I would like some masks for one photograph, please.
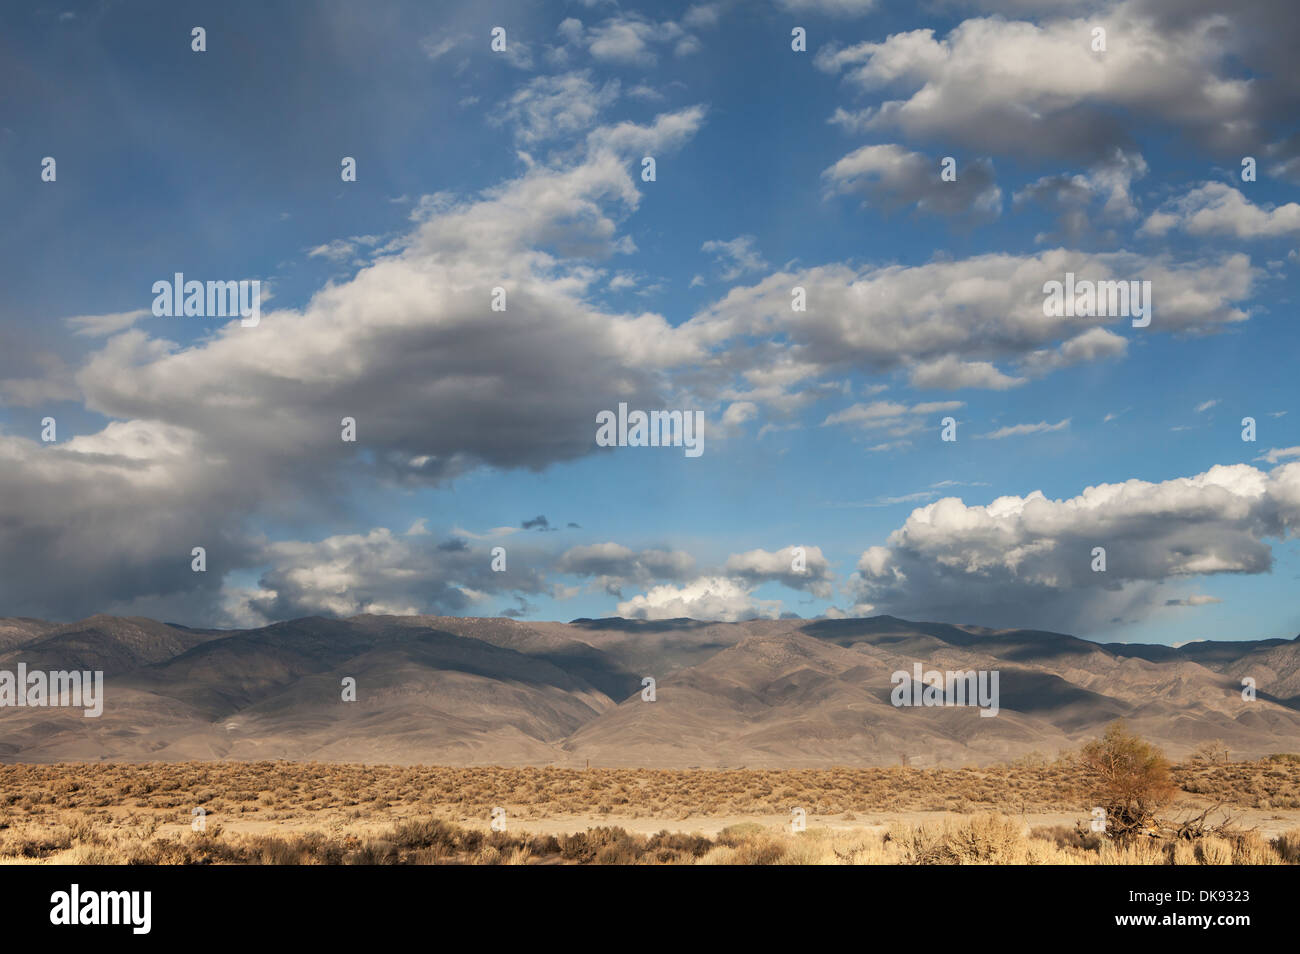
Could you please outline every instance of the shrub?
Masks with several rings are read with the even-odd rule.
[[[1093,779],[1091,792],[1096,804],[1104,808],[1107,816],[1107,833],[1110,837],[1122,839],[1148,831],[1154,827],[1156,811],[1170,802],[1176,792],[1171,775],[1171,765],[1159,750],[1128,731],[1123,722],[1115,722],[1108,727],[1102,738],[1086,744],[1081,751],[1080,763]]]

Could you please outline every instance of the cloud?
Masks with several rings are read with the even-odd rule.
[[[1037,491],[1024,496],[1001,496],[986,506],[970,505],[950,496],[915,510],[885,544],[864,551],[845,591],[856,603],[873,603],[880,611],[906,617],[1089,633],[1116,618],[1146,615],[1164,603],[1163,582],[1221,573],[1260,574],[1272,569],[1272,552],[1266,540],[1295,534],[1300,527],[1300,462],[1263,472],[1248,465],[1217,466],[1202,474],[1155,483],[1136,480],[1088,487],[1077,497],[1053,501]],[[1106,572],[1093,572],[1094,547],[1105,547]]]
[[[92,407],[110,415],[151,418],[193,430],[231,454],[250,459],[269,452],[280,462],[298,458],[309,471],[322,459],[344,463],[336,427],[342,415],[358,419],[359,443],[375,455],[375,468],[395,478],[438,481],[477,465],[533,468],[592,452],[593,395],[654,397],[660,367],[685,357],[689,349],[673,354],[672,331],[660,316],[606,314],[583,300],[595,273],[580,262],[563,265],[560,257],[614,255],[617,206],[634,210],[640,198],[625,160],[604,147],[577,164],[556,169],[535,165],[520,177],[468,201],[438,195],[417,210],[417,226],[396,251],[360,270],[352,280],[324,288],[301,310],[266,313],[256,330],[229,323],[200,344],[183,349],[136,329],[112,338],[77,377]],[[508,291],[508,311],[494,315],[487,303],[497,285]]]
[[[660,580],[684,580],[689,578],[695,567],[694,557],[684,551],[653,549],[637,551],[615,542],[575,546],[562,554],[555,565],[556,571],[576,576],[593,578],[597,586],[611,595],[620,596],[622,588],[630,584],[643,585]]]
[[[626,121],[610,127],[600,127],[588,135],[588,147],[594,152],[609,151],[621,156],[633,157],[639,162],[643,156],[674,152],[692,138],[702,125],[706,114],[705,107],[697,105],[677,111],[659,114],[651,125],[647,126]]]
[[[948,355],[935,360],[922,362],[913,366],[910,372],[910,383],[918,388],[953,390],[971,388],[994,390],[1005,390],[1025,383],[1025,378],[1008,375],[997,369],[992,363],[984,361],[965,361],[954,355]]]
[[[787,12],[797,14],[817,14],[831,16],[857,17],[865,15],[876,9],[877,4],[876,0],[777,0],[777,6]]]
[[[1161,236],[1175,229],[1199,236],[1224,235],[1239,239],[1275,238],[1300,233],[1300,204],[1292,202],[1278,207],[1260,206],[1249,201],[1235,188],[1222,183],[1208,182],[1166,203],[1146,220],[1140,230],[1142,234]]]
[[[865,430],[886,429],[893,437],[915,432],[925,426],[915,417],[927,417],[956,410],[964,406],[964,401],[927,402],[909,406],[898,402],[888,401],[876,401],[867,404],[859,403],[828,415],[822,423],[822,427],[843,424],[850,424]]]
[[[714,255],[722,270],[721,276],[724,281],[732,281],[747,273],[760,271],[767,267],[767,263],[755,247],[755,238],[751,235],[743,235],[727,241],[710,240],[703,243],[701,250]]]
[[[796,547],[790,546],[774,552],[758,549],[731,555],[725,563],[724,571],[728,576],[754,586],[769,582],[777,582],[793,589],[804,590],[820,598],[831,597],[834,577],[828,562],[818,546]],[[802,551],[803,569],[794,569],[798,551]]]
[[[958,167],[956,181],[941,181],[939,161],[894,144],[864,146],[845,156],[822,173],[830,194],[863,195],[866,204],[888,211],[914,205],[921,212],[971,221],[989,221],[1000,215],[1002,194],[996,183],[991,161],[981,159],[963,160]]]
[[[1164,606],[1193,607],[1208,605],[1219,604],[1223,602],[1221,599],[1211,596],[1202,594],[1194,594],[1186,598],[1167,599]]]
[[[332,262],[342,262],[353,256],[357,248],[355,243],[341,239],[336,239],[311,248],[307,253],[310,258],[324,258]]]
[[[658,39],[656,27],[652,22],[636,17],[613,18],[590,30],[588,47],[592,57],[603,61],[646,66],[654,65],[657,57],[651,50],[652,44]]]
[[[517,142],[529,146],[549,139],[570,137],[595,126],[601,112],[618,100],[620,89],[619,81],[615,79],[598,86],[592,79],[591,70],[585,70],[556,76],[540,76],[517,90],[488,118],[495,125],[512,125]]]
[[[1300,457],[1300,446],[1292,447],[1277,449],[1278,448],[1271,449],[1255,460],[1264,461],[1271,465],[1286,459],[1296,457]]]
[[[1278,4],[1258,0],[1241,5],[1205,1],[1189,11],[1184,4],[1131,0],[1100,7],[1078,17],[1050,13],[1039,23],[997,16],[967,19],[941,38],[931,29],[914,30],[848,46],[831,43],[819,50],[814,63],[825,72],[843,75],[850,86],[862,92],[899,88],[904,95],[857,112],[839,109],[833,120],[851,129],[901,131],[911,139],[949,142],[990,154],[1025,156],[1106,156],[1117,147],[1130,148],[1128,115],[1184,132],[1188,138],[1225,152],[1260,142],[1265,130],[1279,126],[1294,109],[1297,85],[1286,63],[1297,34]],[[1092,51],[1092,30],[1104,27],[1108,40],[1106,52]]]
[[[569,47],[585,47],[590,56],[599,62],[621,66],[652,67],[656,65],[662,48],[671,47],[673,54],[679,57],[693,54],[703,48],[700,39],[674,20],[655,21],[636,13],[618,13],[593,26],[585,27],[577,18],[569,18],[562,22],[558,32]],[[696,5],[688,10],[682,22],[692,29],[712,27],[717,19],[717,5]]]
[[[1132,192],[1132,183],[1148,174],[1148,165],[1140,154],[1116,147],[1111,155],[1095,163],[1087,172],[1072,175],[1060,174],[1040,178],[1014,194],[1013,203],[1018,207],[1039,204],[1057,216],[1057,231],[1036,235],[1036,242],[1078,241],[1088,236],[1114,243],[1118,238],[1117,233],[1106,226],[1130,222],[1138,216],[1137,204]]]
[[[978,439],[984,439],[999,440],[1014,436],[1022,436],[1032,434],[1053,432],[1063,430],[1069,426],[1071,419],[1067,418],[1052,425],[1044,421],[1032,424],[1028,423],[1002,427],[992,432],[974,435]]]
[[[493,571],[490,548],[466,546],[462,540],[437,541],[436,535],[425,533],[397,535],[384,527],[361,534],[344,534],[312,542],[284,541],[268,544],[257,558],[272,565],[260,579],[258,591],[243,595],[245,613],[269,620],[316,615],[343,617],[364,613],[401,615],[424,614],[458,614],[492,594],[544,593],[549,589],[537,567],[541,561],[538,551],[512,544],[508,549],[505,572]]]
[[[452,36],[442,35],[431,35],[421,40],[421,48],[428,58],[436,61],[462,43],[470,39],[467,35],[456,35]]]
[[[185,621],[211,621],[223,574],[258,565],[258,527],[269,513],[284,523],[338,520],[354,480],[376,480],[386,485],[433,486],[480,466],[535,470],[593,453],[594,412],[619,400],[662,406],[673,368],[700,360],[699,348],[657,314],[608,312],[587,297],[600,272],[591,262],[619,253],[619,224],[641,201],[629,158],[618,151],[620,144],[654,142],[665,149],[688,140],[702,121],[702,111],[663,114],[648,128],[627,124],[593,132],[582,153],[551,164],[536,161],[517,177],[469,198],[442,194],[421,199],[410,230],[347,281],[327,284],[299,309],[264,310],[259,327],[215,323],[187,346],[167,339],[175,322],[141,319],[110,334],[111,322],[81,323],[107,335],[76,373],[73,395],[110,422],[98,431],[47,445],[0,433],[0,555],[8,567],[2,595],[13,613],[61,618],[125,605],[147,613],[147,604],[186,594]],[[278,578],[289,589],[269,599],[287,613],[312,601]],[[190,572],[193,546],[207,547],[208,573]],[[493,287],[509,291],[507,312],[490,311]],[[343,417],[357,420],[357,443],[340,440]]]
[[[1202,413],[1210,409],[1219,404],[1219,399],[1213,399],[1202,402],[1195,407],[1195,413]]]
[[[1126,339],[1106,328],[1094,327],[1064,342],[1057,348],[1031,352],[1022,362],[1022,368],[1031,375],[1040,376],[1062,368],[1113,358],[1122,357],[1127,354],[1128,344]]]
[[[156,420],[112,421],[97,433],[74,436],[49,445],[0,433],[0,548],[7,569],[3,581],[4,600],[14,614],[59,619],[77,618],[127,605],[138,599],[165,599],[183,593],[195,619],[212,619],[224,567],[248,566],[256,548],[237,529],[238,518],[250,511],[248,494],[257,482],[245,483],[237,465],[206,448],[195,432]],[[197,545],[206,548],[208,573],[191,571],[191,549]]]
[[[125,330],[133,326],[138,320],[151,314],[151,309],[138,309],[128,311],[108,314],[77,316],[64,319],[65,323],[71,328],[76,335],[90,337],[105,337]]]
[[[682,22],[685,27],[693,29],[711,28],[717,26],[720,21],[724,4],[719,2],[699,3],[690,6],[682,18]]]
[[[1044,316],[1044,284],[1070,273],[1093,280],[1150,280],[1154,302],[1151,332],[1208,332],[1246,320],[1249,314],[1237,304],[1252,295],[1258,273],[1243,254],[1178,261],[1165,254],[1149,256],[1123,251],[1092,254],[1055,248],[1032,255],[989,254],[925,264],[854,267],[847,264],[830,264],[773,273],[753,284],[733,287],[723,298],[706,306],[677,330],[704,350],[731,349],[726,362],[739,370],[767,365],[780,358],[808,379],[853,370],[868,372],[906,370],[914,387],[944,389],[973,387],[1002,390],[1025,383],[1027,376],[1070,364],[1113,357],[1125,352],[1119,334],[1090,331],[1112,324],[1127,328],[1128,318],[1066,319]],[[792,288],[805,288],[807,311],[792,311]]]
[[[620,616],[636,619],[659,620],[687,617],[694,619],[721,621],[738,621],[757,618],[778,618],[782,604],[780,600],[760,600],[753,597],[753,588],[727,577],[703,577],[681,586],[665,585],[653,587],[646,593],[618,603],[617,612]]]

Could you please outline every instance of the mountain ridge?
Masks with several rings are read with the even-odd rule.
[[[193,629],[142,618],[100,615],[64,624],[28,619],[0,619],[0,669],[103,669],[105,713],[95,720],[66,708],[0,707],[0,761],[251,759],[273,758],[368,762],[471,764],[585,764],[660,767],[796,767],[980,764],[1075,747],[1118,717],[1178,758],[1207,742],[1221,741],[1245,757],[1300,750],[1300,638],[1190,643],[1175,647],[1095,642],[1063,633],[909,621],[889,616],[833,620],[768,619],[723,623],[695,620],[577,619],[567,623],[484,617],[400,616],[307,617],[244,630]],[[892,673],[925,670],[998,671],[1000,691],[996,717],[982,717],[970,708],[892,705]],[[356,702],[343,702],[341,686],[355,679]],[[1256,699],[1242,698],[1242,679],[1255,680]],[[645,678],[655,679],[654,703],[643,700]]]

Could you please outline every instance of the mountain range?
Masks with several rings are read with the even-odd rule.
[[[0,671],[100,670],[104,673],[104,711],[97,719],[72,708],[0,707],[0,762],[283,759],[377,763],[787,768],[908,764],[916,766],[984,764],[1036,753],[1050,757],[1095,736],[1117,717],[1177,758],[1218,740],[1241,758],[1300,751],[1300,639],[1194,642],[1177,647],[1094,642],[1058,633],[906,621],[889,616],[835,620],[760,620],[726,623],[678,620],[579,619],[568,623],[486,618],[360,616],[344,619],[304,618],[247,630],[200,630],[147,619],[97,616],[69,624],[0,617]],[[892,674],[919,664],[927,671],[997,671],[1000,697],[996,717],[982,717],[975,707],[900,707],[891,703]],[[346,678],[355,679],[356,701],[343,701]],[[645,678],[654,679],[654,702],[642,698]],[[1245,678],[1254,679],[1255,699],[1242,698]]]

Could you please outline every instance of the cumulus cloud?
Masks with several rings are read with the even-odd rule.
[[[5,463],[0,481],[0,554],[16,569],[5,577],[4,594],[11,612],[62,618],[129,602],[192,593],[187,619],[207,620],[224,572],[257,565],[254,527],[268,512],[288,521],[335,517],[348,480],[363,474],[398,484],[434,485],[479,466],[532,469],[593,453],[593,413],[621,398],[647,407],[662,404],[669,369],[698,358],[698,350],[659,315],[611,313],[592,303],[588,291],[601,273],[591,262],[619,254],[618,224],[640,201],[627,144],[655,143],[663,151],[686,142],[702,121],[702,110],[660,116],[648,128],[626,123],[592,135],[582,154],[551,165],[536,161],[517,177],[473,197],[429,196],[414,211],[412,229],[347,281],[327,285],[299,309],[265,310],[257,328],[230,321],[184,347],[166,338],[171,323],[123,318],[75,375],[76,392],[88,409],[111,419],[99,432],[50,445],[0,435]],[[191,573],[189,551],[196,544],[208,547],[208,574]],[[490,311],[491,290],[499,285],[509,294],[506,313]],[[345,416],[357,421],[357,444],[339,440]],[[109,331],[115,322],[84,322],[80,327]],[[62,566],[78,586],[48,569]],[[278,606],[307,605],[288,596]]]
[[[941,180],[939,161],[894,144],[864,146],[843,157],[822,173],[829,193],[862,196],[866,204],[887,211],[914,205],[921,212],[970,221],[990,220],[1000,215],[1002,194],[995,180],[992,163],[984,159],[962,160],[958,166],[956,181]]]
[[[1011,18],[1001,16],[968,18],[943,37],[926,28],[847,46],[831,43],[819,50],[814,63],[823,70],[843,76],[853,89],[866,92],[900,87],[905,95],[861,110],[838,109],[833,120],[851,129],[901,131],[912,139],[953,142],[990,154],[1078,156],[1105,156],[1117,147],[1131,148],[1125,113],[1169,126],[1224,152],[1258,142],[1295,110],[1297,86],[1286,52],[1296,41],[1296,27],[1276,0],[1248,0],[1243,4],[1207,1],[1192,8],[1166,0],[1130,0],[1101,6],[1081,16],[1070,16],[1071,5],[1059,5],[1037,22],[1013,18],[1022,8],[1010,7]],[[1105,53],[1092,51],[1092,30],[1104,27],[1109,38]]]
[[[493,571],[489,546],[467,546],[463,540],[441,540],[426,531],[397,535],[384,527],[364,533],[333,536],[319,541],[283,541],[267,544],[256,557],[272,567],[259,579],[259,590],[242,595],[244,615],[269,620],[315,615],[346,617],[363,613],[406,615],[462,613],[491,594],[537,594],[548,590],[538,566],[542,561],[541,551],[511,544],[504,571]]]
[[[687,580],[695,569],[694,557],[684,551],[674,550],[649,549],[638,551],[614,542],[578,546],[568,549],[557,561],[556,568],[559,572],[581,577],[592,577],[598,587],[611,595],[620,596],[623,588],[629,585],[644,585],[657,580]]]
[[[1277,238],[1300,233],[1300,204],[1292,202],[1277,207],[1257,205],[1244,197],[1238,189],[1222,183],[1208,182],[1164,204],[1145,221],[1139,232],[1158,237],[1176,229],[1195,235],[1224,235],[1239,239]]]
[[[357,479],[411,488],[438,486],[478,468],[539,470],[593,453],[593,413],[621,401],[652,408],[689,393],[732,430],[767,415],[790,415],[844,388],[843,373],[899,370],[921,387],[1010,387],[1054,368],[1123,353],[1123,339],[1100,320],[1044,318],[1041,285],[1069,270],[1090,277],[1149,278],[1155,287],[1155,317],[1148,333],[1211,330],[1243,320],[1257,274],[1245,255],[1185,260],[1120,252],[1092,256],[1055,248],[1035,255],[989,255],[917,265],[792,265],[726,294],[680,325],[656,313],[611,307],[602,297],[610,287],[630,287],[610,263],[635,248],[623,224],[641,205],[637,161],[685,147],[705,123],[703,105],[663,112],[647,123],[600,123],[622,87],[581,70],[527,82],[495,115],[523,147],[518,175],[475,194],[438,193],[418,200],[407,232],[379,246],[368,235],[339,238],[308,248],[309,257],[345,263],[365,247],[356,275],[323,287],[299,307],[264,311],[259,327],[211,323],[199,334],[172,341],[176,320],[158,321],[138,310],[73,319],[69,325],[92,352],[75,374],[51,354],[43,379],[5,375],[0,392],[10,404],[78,398],[77,424],[90,431],[48,446],[0,431],[0,555],[8,568],[2,588],[9,612],[65,618],[128,605],[142,614],[184,595],[188,620],[210,621],[226,574],[270,568],[239,604],[252,613],[285,614],[428,606],[450,611],[512,581],[451,560],[518,527],[478,536],[376,531],[269,545],[256,531],[259,526],[343,526]],[[655,604],[682,600],[767,613],[770,602],[751,599],[760,564],[699,576],[684,553],[629,550],[618,569],[584,575],[658,586]],[[559,36],[613,62],[635,64],[680,48],[686,28],[618,17],[592,28],[567,20]],[[889,146],[890,153],[863,153],[828,181],[879,199],[880,182],[906,183],[914,154]],[[828,423],[900,429],[945,405],[908,403],[891,421],[863,402]],[[714,246],[734,280],[768,267],[746,235]],[[190,572],[190,549],[207,547],[208,574]],[[808,312],[790,311],[790,288],[808,288]],[[357,420],[358,443],[339,440],[343,417]],[[693,29],[714,21],[702,7],[682,18]],[[488,307],[497,286],[509,295],[506,313]],[[541,580],[521,579],[520,593],[540,592]],[[819,572],[802,585],[820,587],[829,578]],[[425,53],[445,57],[440,41]]]
[[[0,433],[0,550],[4,555],[3,593],[10,613],[58,619],[77,618],[142,600],[164,600],[184,593],[196,619],[214,618],[223,568],[249,565],[255,557],[254,546],[237,530],[240,516],[249,513],[258,480],[242,474],[235,462],[205,446],[193,431],[156,420],[112,421],[99,432],[47,444]],[[205,547],[209,573],[191,571],[191,549]]]
[[[1139,153],[1125,151],[1117,147],[1111,155],[1093,165],[1086,173],[1060,174],[1040,178],[1014,194],[1013,201],[1016,207],[1038,204],[1057,216],[1057,230],[1036,235],[1036,242],[1077,242],[1086,236],[1114,243],[1119,235],[1111,226],[1132,221],[1140,214],[1132,190],[1132,182],[1145,176],[1149,166]]]
[[[703,577],[681,586],[667,585],[657,586],[617,605],[618,615],[629,618],[655,620],[686,618],[729,622],[758,618],[778,618],[781,610],[781,601],[756,599],[753,595],[753,588],[729,577]]]
[[[954,390],[970,388],[993,390],[1005,390],[1025,383],[1025,378],[1004,373],[991,362],[983,361],[966,361],[955,355],[947,355],[934,360],[918,362],[912,365],[909,378],[912,385],[919,388]],[[1039,353],[1032,352],[1030,357]]]
[[[1041,376],[1055,370],[1080,364],[1121,357],[1127,353],[1128,343],[1126,339],[1106,328],[1094,327],[1064,342],[1056,348],[1031,352],[1023,361],[1021,367],[1032,376]]]
[[[1008,626],[1028,626],[1087,633],[1117,620],[1148,614],[1165,602],[1162,582],[1220,573],[1264,574],[1272,568],[1272,552],[1267,540],[1295,534],[1300,527],[1300,464],[1287,464],[1266,472],[1241,464],[1215,467],[1195,476],[1154,483],[1138,480],[1089,487],[1076,497],[1053,501],[1037,491],[1023,497],[1003,495],[984,507],[948,497],[915,510],[886,543],[864,551],[845,591],[855,601],[897,615]],[[1106,571],[1093,572],[1095,546],[1105,548]]]
[[[734,286],[722,299],[705,307],[678,330],[704,349],[730,348],[729,362],[750,368],[781,358],[793,367],[826,375],[846,370],[883,371],[906,369],[915,387],[1006,389],[1024,383],[1028,374],[1123,353],[1117,334],[1087,334],[1091,329],[1130,323],[1128,318],[1061,319],[1044,315],[1044,284],[1071,272],[1090,280],[1150,280],[1154,304],[1149,332],[1207,332],[1248,319],[1248,313],[1238,304],[1250,296],[1259,274],[1243,253],[1180,262],[1167,255],[1148,256],[1125,251],[1098,253],[1053,249],[1034,255],[989,254],[912,266],[856,267],[838,263],[775,273],[751,285]],[[806,290],[807,311],[792,312],[790,292],[797,286]]]
[[[774,552],[758,549],[731,555],[724,565],[724,571],[728,576],[754,586],[769,582],[777,582],[794,589],[805,590],[817,597],[826,598],[832,594],[833,575],[829,563],[818,546],[797,547],[791,546]]]
[[[634,157],[638,163],[644,155],[652,154],[657,155],[674,152],[691,139],[703,124],[706,112],[704,106],[697,106],[658,115],[649,126],[626,121],[594,130],[588,135],[588,146],[593,151],[609,151],[624,157]]]

